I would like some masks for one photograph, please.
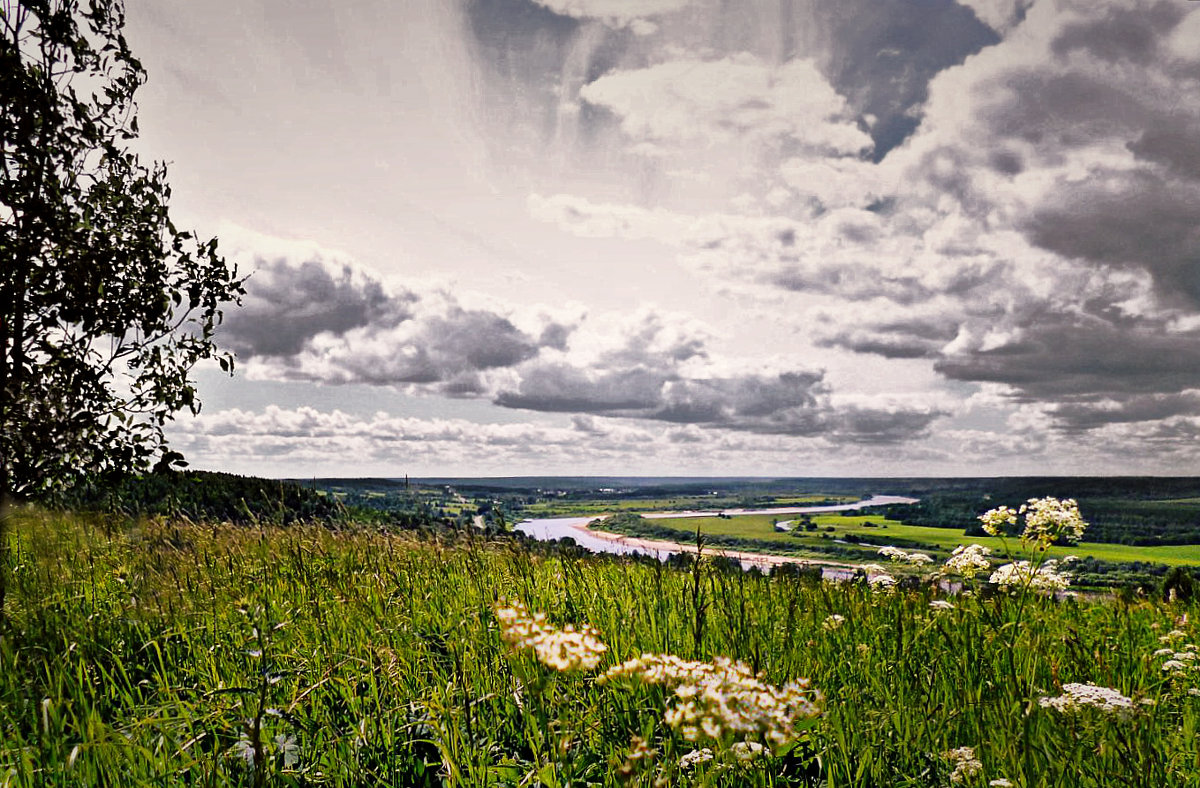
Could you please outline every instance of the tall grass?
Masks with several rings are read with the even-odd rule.
[[[696,567],[684,572],[654,564],[528,549],[519,543],[447,542],[302,527],[255,530],[148,522],[116,528],[72,516],[26,511],[15,521],[8,630],[0,632],[0,786],[254,786],[691,784],[720,785],[937,786],[948,785],[956,763],[944,753],[971,746],[981,767],[954,784],[981,786],[1002,778],[1021,786],[1200,786],[1198,738],[1200,670],[1163,670],[1164,661],[1196,640],[1193,611],[1183,604],[1033,597],[1021,603],[1005,595],[958,595],[948,611],[929,607],[938,592],[925,586],[883,592],[852,584],[810,583]],[[597,672],[646,651],[705,661],[722,655],[743,661],[774,685],[805,676],[824,694],[823,713],[790,744],[751,762],[723,756],[683,772],[678,759],[710,742],[688,742],[662,720],[672,694],[661,687],[596,682]],[[556,624],[592,625],[609,648],[597,671],[557,672],[503,643],[494,612],[500,599],[519,600]],[[1134,711],[1117,715],[1090,708],[1064,713],[1037,703],[1071,682],[1096,683],[1134,699]]]

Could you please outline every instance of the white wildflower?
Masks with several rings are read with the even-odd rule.
[[[1172,659],[1163,663],[1162,668],[1163,671],[1181,671],[1186,669],[1187,665],[1183,662],[1178,660]]]
[[[802,718],[819,714],[820,693],[812,689],[807,679],[797,680],[779,687],[765,683],[744,663],[720,656],[712,662],[687,661],[671,654],[644,654],[611,668],[598,679],[598,683],[627,679],[674,688],[675,703],[664,713],[664,721],[691,742],[704,738],[719,740],[728,736],[741,740],[764,737],[775,744],[782,745],[794,739],[796,723]]]
[[[982,529],[991,536],[999,536],[1003,534],[1006,525],[1015,525],[1017,521],[1017,512],[1006,506],[1001,506],[985,513],[977,518],[982,522]]]
[[[1035,569],[1029,561],[1018,561],[1001,566],[990,576],[989,581],[998,585],[1005,590],[1010,590],[1025,587],[1042,590],[1059,590],[1067,588],[1070,583],[1070,576],[1058,571],[1058,562],[1051,558]]]
[[[1161,648],[1153,652],[1153,656],[1158,657],[1174,654],[1174,650],[1170,648]]]
[[[730,746],[730,750],[736,759],[742,761],[749,761],[763,756],[766,751],[761,743],[750,741],[739,741]]]
[[[1063,686],[1064,694],[1052,697],[1046,696],[1038,699],[1039,707],[1052,708],[1062,713],[1076,712],[1088,707],[1095,708],[1108,713],[1126,713],[1133,709],[1133,701],[1114,689],[1103,687],[1088,683],[1068,683]]]
[[[823,621],[822,627],[826,630],[832,631],[842,626],[846,620],[845,616],[838,614],[832,614]]]
[[[998,778],[990,781],[988,784],[990,788],[1011,788],[1014,784],[1006,778]]]
[[[1035,543],[1043,547],[1061,539],[1066,541],[1078,542],[1087,526],[1080,513],[1076,501],[1072,499],[1061,500],[1051,497],[1045,497],[1040,499],[1032,498],[1018,510],[1025,518],[1025,527],[1021,540]]]
[[[681,770],[688,770],[701,763],[711,761],[714,757],[713,751],[708,748],[703,748],[686,753],[679,759],[679,766]]]
[[[977,573],[990,569],[990,563],[986,556],[990,553],[990,549],[984,546],[976,544],[960,545],[954,549],[949,559],[945,562],[944,570],[972,579]]]
[[[927,564],[933,561],[932,557],[924,553],[914,552],[910,553],[893,546],[886,546],[879,549],[878,553],[883,556],[894,562],[903,563],[907,563],[918,566]]]
[[[560,671],[570,671],[596,668],[608,647],[599,639],[598,632],[589,626],[577,629],[570,625],[560,630],[548,624],[543,613],[530,615],[521,602],[502,602],[496,606],[495,613],[500,624],[502,638],[516,649],[532,649],[536,657],[542,664]]]
[[[982,762],[976,757],[974,747],[960,747],[942,753],[943,757],[955,764],[949,779],[952,784],[962,783],[979,774],[982,770]]]
[[[935,610],[951,610],[955,608],[953,604],[945,600],[934,600],[929,603],[929,607]]]
[[[888,590],[894,587],[897,583],[895,578],[887,574],[878,574],[869,577],[868,582],[873,589],[880,590]]]

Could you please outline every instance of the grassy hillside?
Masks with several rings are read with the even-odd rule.
[[[79,517],[23,512],[13,534],[16,562],[7,626],[0,631],[0,784],[8,786],[338,786],[662,784],[679,785],[934,786],[984,786],[1001,779],[1024,787],[1138,785],[1200,786],[1196,741],[1200,716],[1194,660],[1197,610],[1181,603],[1053,600],[1037,595],[956,595],[938,610],[931,586],[901,591],[722,572],[704,563],[679,572],[654,563],[557,553],[512,542],[436,541],[307,527],[253,529],[146,522],[117,532]],[[616,664],[644,653],[677,655],[707,690],[692,696],[626,678],[597,679]],[[1050,704],[1073,683],[1094,683],[1130,699],[1130,707]],[[782,705],[784,683],[804,677],[823,694],[818,717]],[[496,609],[499,600],[518,601],[548,617],[503,636]],[[565,672],[551,668],[582,649],[599,664]],[[716,659],[743,660],[757,680]],[[551,643],[564,646],[550,655],[530,649]]]

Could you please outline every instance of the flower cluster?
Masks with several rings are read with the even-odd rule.
[[[891,590],[897,583],[896,579],[890,575],[881,573],[872,575],[868,578],[868,583],[871,588],[877,590]]]
[[[1062,713],[1078,712],[1086,708],[1094,708],[1107,713],[1128,714],[1134,707],[1132,700],[1114,689],[1099,686],[1089,683],[1068,683],[1063,686],[1064,695],[1056,696],[1045,696],[1038,699],[1039,706],[1053,709]]]
[[[846,617],[840,614],[832,614],[823,621],[822,626],[826,631],[831,631],[840,627],[846,621]]]
[[[1080,513],[1075,499],[1060,500],[1052,497],[1030,499],[1016,510],[1003,506],[990,510],[979,516],[984,531],[993,536],[1002,536],[1008,527],[1016,524],[1019,515],[1025,518],[1025,526],[1021,536],[1021,540],[1043,550],[1051,544],[1060,540],[1075,542],[1080,539],[1087,525]]]
[[[765,683],[744,663],[721,657],[711,662],[688,661],[669,654],[645,654],[611,668],[598,679],[598,684],[624,679],[674,688],[676,703],[664,713],[664,721],[691,742],[703,737],[714,740],[745,740],[762,736],[777,745],[785,744],[795,738],[795,726],[800,719],[819,714],[820,693],[811,688],[807,679],[800,679],[778,687]]]
[[[950,783],[955,784],[965,782],[979,774],[983,767],[982,763],[976,756],[974,748],[970,747],[960,747],[942,753],[942,757],[950,761],[954,766],[950,776]]]
[[[936,610],[951,610],[956,607],[948,601],[938,599],[940,600],[932,600],[929,604],[929,608]]]
[[[1200,657],[1196,644],[1187,643],[1174,648],[1162,648],[1154,652],[1153,656],[1160,658],[1169,657],[1161,665],[1162,670],[1171,674],[1172,678],[1182,678],[1188,673],[1200,670]],[[1179,630],[1173,630],[1161,639],[1165,643],[1187,635]]]
[[[893,546],[886,546],[879,549],[878,554],[892,561],[906,563],[919,566],[928,564],[933,562],[933,558],[927,554],[918,552],[909,553]]]
[[[570,625],[561,630],[549,625],[543,612],[531,616],[521,602],[500,602],[494,610],[500,625],[502,639],[515,649],[532,649],[536,657],[542,664],[560,671],[570,671],[596,668],[607,649],[593,628],[586,626],[578,630]]]
[[[1061,590],[1069,587],[1071,579],[1069,575],[1058,570],[1059,562],[1052,558],[1039,565],[1035,566],[1028,561],[1018,561],[1001,566],[991,574],[989,581],[998,585],[1005,590],[1028,588],[1043,590]]]
[[[1000,536],[1004,534],[1007,526],[1016,525],[1018,512],[1006,506],[1001,506],[985,513],[978,518],[982,523],[983,530],[991,536]]]
[[[711,761],[714,757],[714,752],[708,747],[691,751],[682,756],[679,761],[679,766],[681,770],[685,771],[689,770],[699,764]]]
[[[990,567],[990,562],[987,557],[990,553],[990,549],[978,544],[960,545],[954,549],[949,559],[945,562],[944,570],[968,578],[972,578],[980,572],[987,571]]]

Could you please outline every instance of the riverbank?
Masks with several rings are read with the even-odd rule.
[[[745,566],[752,565],[764,571],[783,564],[806,564],[840,571],[846,575],[852,574],[858,565],[852,563],[767,553],[762,553],[716,547],[705,547],[704,552],[709,555],[715,555],[739,561]],[[685,544],[677,542],[629,536],[587,527],[587,523],[569,526],[584,536],[593,537],[624,548],[616,552],[626,553],[639,552],[663,558],[662,553],[670,554],[696,551],[696,544]],[[609,515],[602,515],[591,522],[605,518]]]

